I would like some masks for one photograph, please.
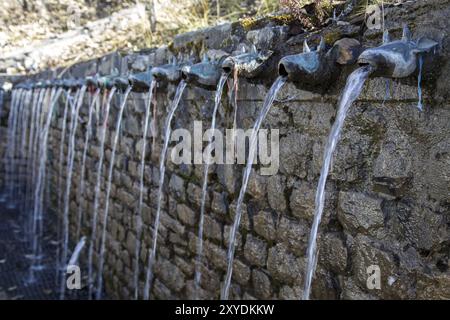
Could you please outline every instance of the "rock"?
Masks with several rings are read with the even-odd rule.
[[[211,206],[212,211],[213,211],[219,214],[225,215],[227,212],[227,201],[226,194],[223,193],[213,192],[213,198]]]
[[[241,285],[246,285],[250,279],[251,272],[249,267],[239,260],[235,259],[233,262],[233,277],[232,275],[233,280],[234,280]]]
[[[336,43],[332,46],[336,49],[335,53],[338,57],[336,61],[338,64],[345,65],[350,65],[355,64],[356,61],[361,52],[361,45],[359,41],[355,39],[351,38],[343,38],[335,42]]]
[[[251,169],[250,177],[249,180],[247,188],[247,193],[253,196],[254,198],[259,199],[265,197],[266,191],[267,182],[267,178],[258,174],[257,173],[254,169]]]
[[[261,240],[250,235],[248,235],[245,243],[244,250],[244,254],[246,259],[253,265],[261,266],[265,266],[266,261],[267,257],[267,246],[265,242]]]
[[[222,237],[222,231],[221,226],[218,222],[208,215],[204,215],[204,235],[205,237],[219,241],[221,241]]]
[[[292,191],[290,198],[290,207],[292,214],[296,217],[304,219],[311,222],[314,216],[315,204],[315,192],[314,187],[318,187],[311,184],[303,181],[297,184],[296,184]]]
[[[346,278],[344,281],[344,286],[343,284],[342,292],[340,297],[341,299],[350,300],[375,300],[378,298],[377,297],[365,292],[360,288],[358,286],[354,281],[352,278]]]
[[[185,285],[185,279],[184,275],[181,270],[169,261],[164,259],[160,258],[155,266],[155,273],[164,284],[170,289],[178,293]]]
[[[227,267],[227,256],[225,250],[218,246],[208,241],[204,241],[204,254],[207,259],[217,268],[223,271],[225,271]]]
[[[405,203],[399,203],[395,210],[394,217],[398,224],[398,231],[410,244],[419,249],[428,250],[435,248],[448,239],[448,229],[444,227],[444,223],[442,215],[436,213],[427,208],[421,208],[413,207]]]
[[[277,218],[271,213],[267,211],[260,211],[254,218],[254,228],[256,233],[261,236],[267,240],[272,241],[275,239],[276,235],[276,224]]]
[[[161,282],[157,279],[155,279],[153,290],[154,295],[159,299],[164,300],[170,299],[172,298],[171,291]]]
[[[450,300],[450,275],[447,273],[438,273],[428,274],[422,273],[418,275],[417,284],[417,299],[434,300]]]
[[[219,181],[226,189],[230,194],[234,194],[235,193],[237,177],[236,171],[234,167],[235,166],[227,165],[217,165],[216,168]]]
[[[279,223],[277,231],[277,241],[286,244],[296,255],[301,256],[305,255],[306,249],[306,244],[309,234],[308,229],[303,225],[294,220],[289,219],[281,216]]]
[[[307,135],[300,133],[293,132],[295,133],[290,133],[285,137],[281,138],[280,143],[280,171],[285,174],[290,175],[295,175],[301,178],[305,178],[307,173],[307,163],[311,153],[311,143],[310,139]]]
[[[301,271],[299,267],[299,262],[291,252],[287,249],[285,245],[281,244],[278,244],[273,247],[269,249],[267,264],[267,268],[271,276],[275,279],[283,283],[290,283],[297,279],[300,275]]]
[[[185,198],[184,180],[179,176],[175,174],[172,174],[169,183],[169,189],[179,200],[183,201]]]
[[[303,297],[303,290],[301,286],[296,286],[292,287],[285,285],[281,287],[278,298],[281,300],[301,300]]]
[[[255,293],[256,296],[261,299],[269,299],[272,295],[272,290],[269,276],[261,270],[255,269],[252,272],[252,283]]]
[[[397,130],[388,130],[387,134],[389,138],[381,147],[380,153],[375,161],[374,170],[373,174],[375,183],[375,191],[396,197],[401,196],[406,188],[406,184],[410,179],[412,175],[412,158],[413,152],[411,149],[411,145],[406,136]]]
[[[196,225],[197,221],[197,217],[196,213],[187,206],[184,204],[178,204],[177,207],[178,218],[186,225],[192,226]]]
[[[335,234],[332,233],[328,233],[321,237],[321,242],[319,246],[319,262],[333,272],[338,274],[342,274],[346,271],[348,255],[347,249],[342,240]]]
[[[134,255],[136,246],[136,236],[130,231],[128,231],[127,234],[126,243],[126,247],[129,253]]]
[[[279,175],[275,175],[268,178],[267,191],[268,201],[270,206],[277,211],[282,211],[286,210],[287,205],[285,195],[285,178]]]
[[[224,227],[224,231],[223,238],[225,247],[229,248],[229,238],[230,234],[231,226],[226,226]],[[239,250],[242,246],[242,237],[240,233],[241,232],[236,232],[236,236],[235,243],[236,250]]]
[[[352,192],[339,192],[339,203],[338,218],[345,230],[346,230],[354,234],[358,232],[368,234],[375,235],[377,230],[378,229],[384,227],[384,215],[381,208],[382,200],[371,197],[362,193]]]

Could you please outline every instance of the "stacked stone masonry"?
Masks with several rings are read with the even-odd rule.
[[[450,1],[433,0],[409,3],[387,11],[386,26],[399,38],[402,22],[409,23],[414,34],[440,37],[442,48],[439,74],[433,79],[425,80],[424,112],[417,111],[417,91],[416,78],[392,81],[390,97],[385,100],[385,80],[370,79],[361,95],[351,108],[334,159],[326,190],[326,205],[319,238],[319,260],[312,288],[312,299],[450,299],[450,272],[449,268],[450,222],[450,42],[448,36],[442,37],[443,30],[450,30]],[[258,164],[254,166],[245,201],[245,208],[238,234],[231,290],[231,299],[300,299],[303,288],[306,248],[315,205],[314,200],[326,138],[334,120],[337,102],[347,76],[353,67],[348,67],[333,86],[323,95],[300,90],[293,83],[286,83],[262,127],[280,129],[280,171],[274,176],[260,176]],[[154,299],[189,299],[195,296],[194,273],[203,165],[175,165],[168,160],[155,269],[155,279],[151,294]],[[107,294],[113,298],[127,299],[133,296],[133,268],[136,235],[134,222],[139,192],[139,174],[145,95],[133,93],[127,102],[114,170],[107,236],[104,277]],[[290,34],[292,28],[269,23],[249,31],[238,24],[226,25],[178,36],[170,46],[124,57],[114,54],[73,66],[67,76],[79,77],[99,72],[107,74],[116,67],[124,73],[144,70],[147,66],[165,63],[171,53],[194,52],[199,56],[198,48],[231,52],[251,38],[276,45],[281,38],[292,52],[300,52],[303,38],[314,34]],[[204,231],[205,243],[200,298],[218,300],[226,268],[228,237],[241,182],[242,165],[214,165],[210,171]],[[146,265],[152,236],[159,177],[158,169],[164,119],[175,90],[174,85],[156,89],[156,144],[150,143],[145,163],[144,221],[143,244],[140,257],[141,271]],[[76,198],[80,169],[81,147],[76,149],[70,216],[71,236],[75,233],[77,207],[83,205],[84,219],[82,233],[89,237],[99,148],[97,135],[91,142],[86,163],[86,191],[80,204]],[[192,131],[194,120],[202,120],[204,129],[209,126],[213,104],[214,92],[188,86],[171,128],[186,128]],[[239,79],[238,126],[250,129],[273,77],[251,82]],[[366,47],[377,45],[382,37],[380,31],[366,31],[359,25],[332,25],[319,32],[327,38],[356,37]],[[50,134],[49,163],[53,172],[52,194],[56,196],[57,164],[63,105],[60,105]],[[120,95],[116,95],[111,114],[105,150],[104,172],[108,169]],[[234,108],[224,92],[217,122],[217,128],[232,128]],[[381,290],[367,288],[367,267],[378,264],[381,271]],[[88,95],[81,111],[81,124],[87,121]],[[80,124],[76,145],[82,146],[85,127]],[[102,182],[101,209],[104,205],[106,181]],[[144,285],[144,271],[140,276],[141,293]]]

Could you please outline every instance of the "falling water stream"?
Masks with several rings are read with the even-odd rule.
[[[77,264],[79,256],[81,252],[85,245],[86,241],[86,237],[83,236],[79,241],[76,246],[69,260],[68,265],[69,266],[73,266]]]
[[[104,154],[104,147],[107,128],[109,116],[109,112],[111,104],[112,99],[116,91],[116,87],[113,87],[109,93],[105,107],[101,132],[99,148],[99,158],[97,166],[97,171],[96,182],[94,192],[94,196],[93,213],[91,225],[91,234],[89,247],[88,254],[88,283],[89,299],[92,299],[93,285],[93,259],[94,247],[96,242],[97,222],[100,197],[100,187],[101,183]]]
[[[24,200],[22,205],[23,207],[22,211],[26,215],[29,211],[28,205],[30,201],[30,195],[32,188],[32,182],[31,178],[32,174],[31,168],[33,144],[32,143],[36,125],[36,112],[38,108],[40,93],[37,89],[33,89],[33,101],[32,106],[30,112],[30,120],[28,140],[26,154],[26,170],[27,175],[25,187],[25,195]],[[30,234],[30,229],[31,225],[29,221],[24,223],[25,233],[24,231],[25,236]]]
[[[103,276],[104,255],[106,239],[106,232],[109,213],[109,201],[110,197],[111,187],[113,176],[113,171],[115,159],[115,155],[118,142],[121,131],[120,129],[124,111],[129,94],[131,91],[132,87],[128,86],[123,96],[122,102],[120,106],[115,132],[115,134],[112,147],[111,156],[109,167],[108,178],[106,190],[105,203],[105,207],[103,215],[102,233],[101,238],[100,250],[98,268],[97,270],[98,274],[96,297],[97,300],[101,299],[102,292]]]
[[[171,121],[175,112],[179,105],[180,100],[186,86],[186,82],[182,80],[178,85],[173,101],[166,119],[165,126],[164,145],[160,156],[159,177],[159,183],[157,203],[157,209],[155,218],[153,235],[152,240],[152,247],[149,251],[145,286],[144,289],[144,300],[149,300],[150,289],[152,285],[153,275],[153,266],[155,262],[156,256],[157,241],[159,225],[163,188],[165,169],[165,162],[171,131]]]
[[[257,137],[260,127],[275,99],[277,94],[286,81],[286,77],[279,76],[272,85],[264,101],[264,103],[259,115],[254,124],[250,139],[248,156],[245,169],[243,173],[242,183],[236,207],[234,222],[229,237],[229,245],[227,257],[227,271],[221,295],[221,300],[227,300],[229,296],[229,291],[232,273],[235,248],[235,243],[236,233],[240,223],[242,212],[242,205],[247,187],[256,150],[257,144]]]
[[[16,130],[18,114],[19,105],[21,97],[23,90],[19,89],[13,91],[11,105],[11,111],[8,118],[8,127],[7,146],[5,156],[6,180],[6,193],[5,198],[9,207],[13,207],[13,186],[15,159],[14,154],[16,138]]]
[[[196,291],[196,295],[195,299],[199,298],[198,297],[198,293],[200,288],[201,274],[201,265],[203,253],[203,229],[205,210],[205,204],[207,191],[208,181],[208,175],[209,171],[211,150],[205,150],[208,157],[205,161],[204,167],[203,180],[202,192],[201,199],[201,207],[199,220],[199,224],[197,244],[197,255],[195,269],[195,279],[194,277]],[[228,73],[223,73],[218,83],[215,95],[215,102],[211,120],[210,135],[208,138],[208,148],[212,141],[213,136],[216,124],[216,117],[218,108],[220,104],[224,85],[228,77]]]
[[[139,284],[138,285],[139,273],[139,257],[141,246],[142,224],[142,208],[143,204],[144,182],[145,163],[145,159],[147,140],[148,127],[151,111],[150,109],[153,97],[153,92],[157,82],[153,79],[151,82],[148,94],[145,114],[143,135],[141,159],[139,177],[139,199],[136,217],[136,246],[135,250],[134,273],[133,281],[134,289],[134,297],[137,301],[138,298]]]
[[[47,150],[48,134],[52,118],[54,107],[62,92],[61,88],[57,89],[53,88],[49,98],[46,113],[47,111],[46,118],[44,125],[38,133],[39,145],[38,152],[39,158],[38,162],[36,182],[34,192],[33,221],[33,233],[32,231],[33,238],[32,242],[33,261],[30,270],[29,282],[34,282],[34,271],[39,269],[42,267],[36,264],[40,260],[41,254],[41,239],[43,231],[43,198],[45,186],[45,178],[47,155]]]
[[[27,171],[31,173],[29,179],[27,194],[26,199],[26,211],[29,215],[29,224],[28,228],[29,240],[30,244],[32,244],[33,238],[33,233],[34,225],[35,221],[33,217],[34,192],[34,188],[36,181],[36,169],[38,165],[37,153],[38,151],[38,143],[40,128],[41,111],[43,106],[43,101],[46,91],[45,89],[37,89],[37,99],[36,108],[33,112],[32,119],[32,125],[33,127],[30,133],[29,141],[30,147],[28,154],[29,162],[28,160]]]
[[[64,155],[64,150],[67,122],[68,112],[69,108],[69,104],[71,104],[71,89],[66,89],[65,94],[66,100],[64,106],[62,124],[61,134],[60,141],[59,158],[58,165],[58,182],[57,180],[58,188],[58,202],[57,204],[58,212],[62,212],[62,206],[63,196],[62,198],[63,182],[62,175]],[[57,245],[56,252],[56,282],[60,281],[59,280],[59,272],[62,264],[61,261],[61,254],[60,245]],[[60,216],[58,213],[57,217],[57,240],[61,245],[61,229],[62,229]]]
[[[336,119],[333,125],[325,148],[322,168],[315,199],[315,212],[308,245],[307,254],[308,261],[305,276],[303,299],[308,300],[309,298],[312,279],[314,275],[317,258],[317,239],[318,229],[323,213],[325,197],[325,186],[331,163],[333,154],[340,136],[341,131],[348,111],[351,105],[361,93],[364,84],[373,69],[369,66],[365,66],[357,69],[349,75],[339,103]]]
[[[84,141],[82,157],[80,170],[81,170],[80,174],[80,178],[79,187],[77,191],[77,201],[78,205],[77,214],[77,221],[75,238],[78,239],[80,236],[82,221],[83,206],[81,204],[81,200],[83,196],[85,187],[85,177],[86,167],[85,165],[87,156],[87,152],[89,145],[90,138],[92,133],[92,121],[93,115],[94,105],[98,103],[98,99],[100,94],[100,89],[96,89],[93,95],[92,100],[89,106],[88,115],[88,120],[86,126],[85,138]]]
[[[15,198],[19,206],[19,212],[22,208],[22,205],[24,201],[24,181],[26,174],[26,164],[25,166],[26,158],[26,136],[28,132],[28,125],[29,117],[30,105],[32,98],[32,90],[26,90],[24,98],[22,101],[21,116],[19,120],[20,125],[20,129],[18,131],[18,144],[19,148],[17,156],[18,162],[18,166],[17,173],[18,177],[16,187]],[[25,217],[23,216],[21,217],[24,218],[23,222],[25,222]]]
[[[418,101],[417,108],[421,111],[423,111],[422,96],[422,89],[421,85],[422,79],[423,59],[423,55],[419,55],[419,65],[418,84]]]
[[[74,161],[75,155],[75,139],[78,123],[79,112],[82,105],[87,87],[86,86],[82,86],[77,95],[77,99],[75,102],[75,108],[72,108],[71,119],[72,119],[71,124],[69,138],[69,144],[67,162],[66,185],[64,197],[63,226],[63,241],[62,262],[61,267],[63,268],[61,274],[60,299],[64,299],[66,286],[65,284],[66,276],[65,267],[67,262],[69,238],[69,217],[70,195]]]

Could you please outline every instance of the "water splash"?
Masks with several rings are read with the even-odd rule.
[[[162,198],[165,169],[165,162],[171,131],[171,121],[179,105],[180,100],[186,86],[186,82],[182,80],[178,85],[173,101],[166,119],[165,126],[164,145],[160,157],[160,164],[159,168],[160,174],[157,204],[157,208],[154,225],[154,230],[152,240],[152,247],[148,254],[148,261],[146,279],[144,290],[144,299],[148,301],[153,279],[153,267],[156,257],[157,240],[158,234]]]
[[[78,123],[78,118],[80,109],[83,103],[84,96],[87,88],[86,86],[82,86],[77,95],[77,99],[75,103],[75,108],[72,109],[71,118],[71,126],[69,136],[69,145],[67,162],[66,185],[64,199],[63,224],[63,241],[62,262],[61,267],[63,268],[61,277],[60,290],[60,299],[63,300],[65,296],[66,280],[66,274],[65,270],[68,254],[69,232],[69,216],[70,196],[72,181],[73,167],[75,155],[75,139]]]
[[[422,78],[423,60],[423,56],[421,55],[419,55],[419,65],[418,84],[418,101],[417,108],[421,111],[423,111],[422,96],[422,91],[421,82]]]
[[[233,264],[235,249],[235,245],[236,233],[240,223],[242,212],[242,206],[249,179],[253,162],[254,161],[257,144],[257,136],[261,125],[272,105],[277,94],[286,81],[286,77],[279,76],[272,85],[265,98],[263,106],[255,123],[250,137],[249,150],[245,169],[243,174],[242,183],[236,207],[236,211],[233,225],[229,237],[229,245],[227,257],[227,271],[223,288],[221,294],[221,299],[224,300],[228,299],[232,273],[233,269]]]
[[[308,261],[305,276],[305,280],[303,296],[305,300],[309,299],[311,283],[314,274],[317,261],[317,251],[316,244],[318,229],[323,213],[325,197],[325,186],[331,163],[333,154],[340,136],[346,115],[353,101],[357,99],[361,92],[364,84],[369,75],[372,70],[370,66],[366,66],[357,69],[351,73],[347,80],[345,87],[340,100],[336,119],[331,129],[325,149],[321,172],[315,199],[315,212],[308,245],[307,254]]]
[[[88,254],[88,298],[92,300],[93,284],[93,256],[94,248],[96,240],[97,224],[99,204],[100,191],[100,187],[102,179],[102,172],[104,156],[104,147],[109,116],[109,112],[111,104],[112,99],[116,91],[116,87],[113,87],[109,93],[107,99],[103,116],[103,120],[102,127],[100,135],[100,143],[99,148],[100,152],[99,159],[97,165],[97,171],[96,182],[94,192],[94,196],[93,213],[91,225],[91,234],[89,247]]]
[[[145,159],[147,140],[148,128],[149,120],[151,112],[150,108],[152,103],[154,89],[156,85],[156,81],[152,79],[149,90],[144,122],[143,139],[141,158],[139,177],[139,199],[137,212],[136,217],[136,246],[135,250],[134,273],[133,281],[134,287],[134,299],[138,300],[139,282],[138,284],[139,276],[139,258],[141,247],[142,225],[142,209],[143,203],[144,181]]]
[[[118,142],[121,131],[120,131],[123,114],[129,94],[131,91],[132,87],[128,86],[123,96],[123,100],[120,106],[112,148],[111,155],[108,177],[105,200],[105,207],[103,215],[102,233],[101,238],[100,250],[98,268],[97,270],[98,274],[96,297],[97,300],[101,299],[102,292],[103,278],[104,254],[105,250],[106,236],[106,232],[109,213],[109,201],[110,197],[111,187],[113,176],[113,171],[115,159],[115,155]]]
[[[211,160],[211,150],[205,150],[207,155],[207,159],[205,161],[203,176],[203,180],[201,200],[201,207],[199,220],[199,224],[197,244],[197,254],[195,268],[195,275],[194,279],[196,291],[195,294],[195,299],[199,298],[198,297],[198,293],[200,289],[201,273],[201,265],[203,254],[203,229],[205,210],[205,204],[207,192],[209,167]],[[218,108],[220,104],[224,85],[228,77],[228,73],[223,73],[220,78],[217,87],[215,95],[215,102],[212,117],[210,131],[209,129],[210,134],[208,138],[208,149],[211,144],[216,124],[216,117]]]

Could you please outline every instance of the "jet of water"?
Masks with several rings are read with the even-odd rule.
[[[65,296],[65,283],[66,279],[64,270],[66,266],[68,252],[69,234],[69,216],[70,196],[72,181],[73,168],[75,153],[75,140],[76,132],[78,124],[78,118],[80,109],[83,103],[84,96],[87,88],[84,84],[79,91],[75,105],[75,108],[72,109],[71,119],[72,125],[70,129],[69,144],[67,166],[66,181],[66,185],[64,197],[63,226],[63,240],[62,263],[63,270],[62,270],[60,290],[60,299],[63,300]]]
[[[62,92],[61,88],[56,89],[54,87],[49,94],[48,104],[45,105],[47,113],[45,122],[39,134],[39,149],[38,153],[39,157],[37,171],[36,183],[34,192],[33,223],[33,243],[32,247],[33,255],[33,262],[30,271],[29,281],[32,282],[34,279],[34,271],[43,268],[35,263],[41,258],[42,245],[41,247],[41,239],[43,232],[43,198],[45,186],[45,178],[47,155],[47,150],[48,134],[52,118],[54,107]]]
[[[102,127],[100,135],[100,143],[99,147],[100,153],[97,168],[96,184],[95,185],[94,196],[93,213],[91,225],[91,232],[90,243],[88,253],[88,298],[92,300],[93,284],[93,255],[95,243],[96,241],[97,223],[99,204],[101,177],[102,179],[102,173],[104,154],[104,147],[106,134],[110,108],[112,99],[116,91],[116,87],[113,87],[109,93],[104,111]]]
[[[196,291],[195,295],[195,299],[199,298],[198,297],[198,293],[200,289],[201,273],[201,265],[203,253],[203,229],[205,210],[205,204],[207,191],[208,181],[208,175],[210,162],[211,150],[206,150],[208,157],[205,161],[203,177],[203,182],[201,200],[201,207],[199,220],[199,224],[197,244],[197,255],[195,269],[195,279],[194,277]],[[220,104],[224,85],[228,77],[228,73],[223,73],[217,85],[215,97],[215,103],[212,116],[210,132],[211,134],[208,138],[208,146],[212,143],[212,139],[216,124],[216,116],[218,108]]]
[[[136,217],[136,246],[135,250],[134,273],[134,297],[137,301],[138,298],[139,284],[138,285],[139,273],[139,258],[141,247],[142,223],[142,210],[143,202],[144,180],[145,162],[146,146],[149,120],[151,112],[150,109],[153,97],[153,92],[156,85],[156,80],[153,79],[151,82],[148,94],[148,98],[147,102],[144,122],[143,139],[140,168],[139,179],[140,190],[139,193],[139,200],[137,212]]]
[[[97,272],[98,272],[98,276],[96,298],[97,300],[101,299],[103,279],[103,273],[104,257],[106,238],[106,232],[109,213],[109,202],[111,189],[111,185],[113,176],[113,171],[115,159],[115,155],[119,137],[121,132],[120,129],[124,111],[129,94],[131,91],[132,87],[128,86],[124,94],[122,102],[120,106],[113,143],[110,162],[106,192],[105,201],[105,207],[103,217],[102,234],[101,239],[99,260]]]
[[[346,115],[352,103],[357,99],[361,92],[365,82],[372,70],[371,66],[367,66],[356,69],[348,78],[340,100],[336,119],[331,129],[325,149],[322,168],[315,199],[315,212],[308,245],[307,254],[308,261],[306,270],[303,297],[306,301],[309,299],[311,283],[313,278],[317,261],[317,251],[316,244],[318,229],[323,213],[325,197],[325,186],[331,163],[333,154],[340,136]]]
[[[421,111],[423,111],[422,96],[422,90],[421,85],[422,75],[423,63],[423,59],[422,55],[419,55],[419,65],[418,84],[418,101],[417,108]]]
[[[90,138],[92,133],[92,122],[94,106],[98,101],[99,95],[101,90],[97,88],[93,95],[92,100],[89,106],[88,115],[88,121],[86,125],[86,129],[83,149],[80,172],[80,179],[79,186],[77,194],[77,198],[78,206],[77,217],[76,238],[80,238],[82,219],[83,207],[81,204],[81,200],[84,193],[85,185],[85,175],[86,169],[85,165],[87,156],[87,152],[89,145]]]
[[[62,207],[63,197],[62,193],[63,187],[63,182],[62,175],[64,155],[64,149],[66,134],[67,121],[69,106],[71,99],[70,100],[71,89],[66,89],[65,94],[66,100],[64,106],[62,125],[60,141],[59,157],[58,166],[58,200],[57,207],[59,213],[63,211]],[[61,253],[60,246],[58,245],[56,251],[56,281],[59,281],[59,274],[61,266]],[[61,230],[62,228],[60,215],[58,213],[57,218],[57,234],[58,244],[61,244]]]
[[[78,261],[78,259],[82,249],[84,248],[86,242],[86,238],[84,235],[77,244],[70,258],[68,265],[76,265]]]
[[[171,121],[179,105],[180,100],[186,86],[186,81],[180,81],[177,88],[174,99],[167,115],[165,126],[164,145],[160,157],[160,167],[159,165],[160,176],[157,203],[157,209],[155,219],[152,241],[152,247],[149,251],[146,279],[144,290],[144,299],[149,300],[150,289],[152,285],[153,275],[153,266],[155,262],[156,256],[157,241],[159,225],[163,188],[165,169],[165,162],[171,131]]]
[[[221,295],[221,299],[224,300],[228,299],[229,295],[229,290],[231,283],[231,278],[232,274],[235,249],[235,245],[236,233],[240,223],[242,212],[242,206],[249,179],[254,158],[257,146],[257,137],[260,127],[275,99],[277,94],[286,81],[286,77],[279,76],[272,85],[266,97],[262,108],[257,119],[256,120],[250,137],[249,150],[245,169],[243,175],[242,183],[236,207],[234,222],[229,237],[229,245],[227,257],[227,271],[224,284]]]

